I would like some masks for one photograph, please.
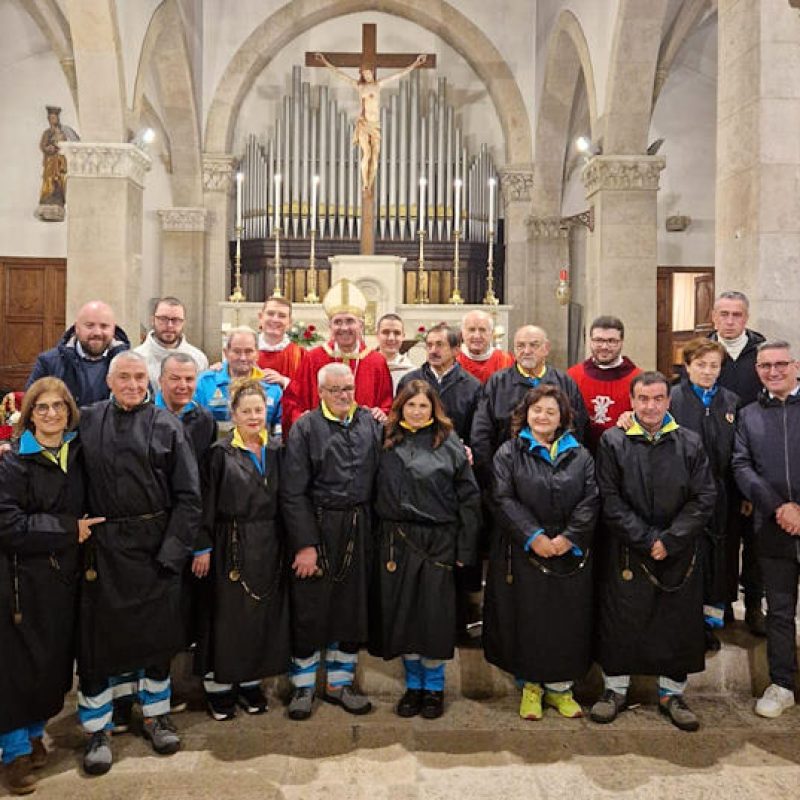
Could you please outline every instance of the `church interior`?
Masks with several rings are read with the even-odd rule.
[[[469,308],[489,310],[501,345],[525,322],[548,331],[553,363],[562,369],[586,357],[586,326],[600,314],[614,314],[626,322],[625,351],[641,367],[673,373],[686,340],[711,329],[712,299],[723,290],[742,291],[750,298],[750,327],[800,345],[796,315],[800,302],[800,2],[796,0],[7,0],[0,0],[0,150],[0,388],[20,391],[38,353],[53,346],[84,302],[108,301],[132,343],[147,333],[154,299],[172,294],[185,302],[187,339],[216,359],[226,329],[254,321],[263,300],[277,290],[294,302],[294,320],[325,327],[320,297],[339,276],[354,279],[370,302],[366,327],[384,312],[401,313],[410,339],[419,326],[459,320]],[[121,744],[114,775],[90,782],[78,770],[80,738],[69,708],[51,727],[55,753],[37,796],[56,797],[409,798],[791,797],[800,783],[800,713],[760,721],[749,712],[750,698],[767,684],[766,645],[743,632],[731,636],[691,687],[705,726],[690,736],[665,727],[651,707],[634,711],[609,730],[549,716],[534,725],[516,717],[513,683],[467,649],[451,664],[447,713],[436,722],[397,720],[388,700],[356,724],[326,707],[311,723],[289,723],[272,686],[270,714],[220,726],[196,710],[180,716],[183,751],[162,761],[135,737]],[[372,63],[379,86],[380,145],[370,192],[360,191],[364,151],[352,143],[367,101],[315,56],[338,53],[350,78]],[[377,698],[397,693],[399,671],[365,657],[360,680]],[[54,193],[45,140],[54,115],[61,128],[62,188]],[[395,76],[420,55],[420,67]]]

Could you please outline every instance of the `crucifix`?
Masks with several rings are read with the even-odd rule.
[[[390,81],[398,79],[418,68],[433,68],[436,64],[436,56],[432,54],[378,54],[376,46],[376,24],[362,24],[362,49],[360,53],[309,52],[305,54],[305,66],[327,68],[352,85],[359,93],[360,111],[354,132],[353,143],[359,145],[361,156],[362,221],[360,251],[362,255],[374,254],[374,183],[377,170],[381,141],[379,96],[381,86]],[[380,80],[376,76],[377,67],[398,69],[398,71]],[[342,71],[341,67],[358,68],[359,78],[353,78]]]

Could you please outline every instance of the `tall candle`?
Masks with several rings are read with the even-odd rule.
[[[420,178],[419,183],[419,204],[418,221],[420,230],[422,230],[425,224],[426,205],[426,188],[427,180],[424,178]]]
[[[488,225],[489,234],[494,232],[494,222],[495,214],[494,210],[495,206],[495,195],[496,181],[493,177],[488,180],[489,186],[489,202]]]
[[[459,178],[454,181],[454,188],[455,198],[454,203],[455,207],[454,216],[454,231],[460,231],[461,202],[462,182]]]
[[[313,175],[312,180],[311,205],[310,231],[316,231],[317,213],[317,195],[320,178],[318,175]]]
[[[280,174],[276,174],[274,178],[275,186],[275,196],[274,221],[273,230],[278,230],[280,227],[282,198],[282,178]]]
[[[242,223],[242,191],[243,179],[244,177],[242,172],[237,172],[236,177],[236,227],[241,229]]]

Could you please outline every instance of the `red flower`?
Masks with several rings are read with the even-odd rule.
[[[306,329],[303,334],[303,336],[306,340],[310,340],[312,338],[313,334],[309,329]]]
[[[308,326],[307,327],[307,331],[313,333],[316,331],[316,327],[314,325],[310,325]]]
[[[426,330],[425,326],[424,325],[420,325],[418,328],[418,332],[420,333],[424,333]]]

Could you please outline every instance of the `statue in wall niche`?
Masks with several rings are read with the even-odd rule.
[[[318,62],[352,85],[358,92],[360,104],[360,113],[357,119],[352,143],[359,147],[361,155],[361,170],[362,186],[366,192],[371,192],[377,172],[381,143],[380,114],[380,89],[386,83],[401,78],[416,69],[425,65],[428,57],[421,53],[411,64],[401,70],[381,79],[376,78],[372,69],[360,67],[358,79],[352,78],[328,60],[323,53],[318,52],[314,55]]]
[[[39,203],[35,216],[44,221],[60,221],[64,219],[65,211],[67,166],[66,159],[59,149],[59,144],[64,141],[79,141],[79,135],[70,127],[62,124],[60,120],[61,107],[46,106],[49,127],[41,134],[39,147],[43,155],[43,169]]]

